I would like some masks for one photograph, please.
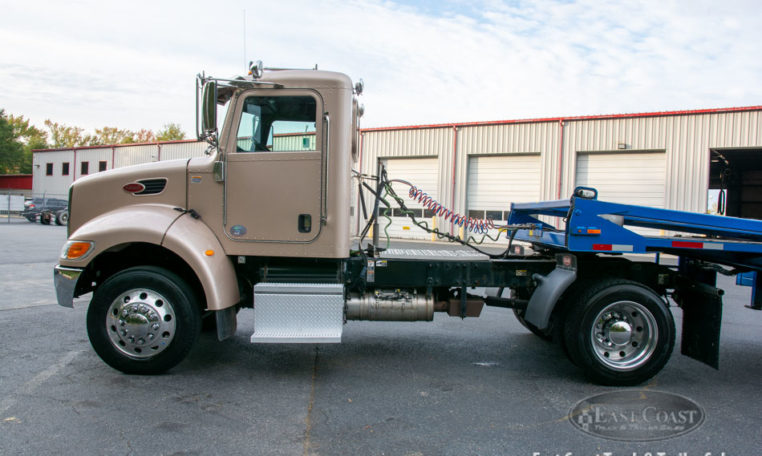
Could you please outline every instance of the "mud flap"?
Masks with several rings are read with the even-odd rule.
[[[217,334],[218,340],[221,341],[225,340],[235,334],[237,327],[237,310],[235,306],[226,309],[215,311]]]
[[[722,316],[722,290],[698,282],[680,289],[681,301],[680,305],[683,310],[683,320],[681,350],[682,354],[715,368],[719,370],[719,355],[720,335]]]
[[[539,283],[539,285],[532,295],[526,309],[524,319],[541,330],[547,329],[552,312],[558,300],[565,291],[576,279],[576,270],[557,267],[546,276],[538,274],[533,274],[533,279]]]

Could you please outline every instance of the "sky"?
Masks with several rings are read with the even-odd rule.
[[[187,0],[82,1],[0,0],[0,107],[8,114],[23,115],[41,128],[45,119],[92,130],[105,126],[158,130],[167,122],[179,123],[190,138],[195,134],[195,75],[202,71],[221,78],[244,74],[249,60],[262,60],[266,67],[318,68],[342,72],[365,82],[363,127],[374,127],[762,105],[762,11],[757,0],[616,1],[590,0],[434,0],[400,1],[366,0],[191,1]]]

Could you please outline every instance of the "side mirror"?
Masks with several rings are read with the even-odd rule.
[[[202,133],[207,136],[217,131],[217,85],[216,81],[209,81],[204,84],[202,91],[202,108],[201,112],[202,116]]]

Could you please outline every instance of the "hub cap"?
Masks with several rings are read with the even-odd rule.
[[[145,289],[134,289],[123,293],[113,301],[109,309],[106,320],[106,330],[113,345],[116,349],[132,358],[149,358],[160,353],[168,347],[175,334],[175,315],[171,304],[162,296],[154,291]]]
[[[641,304],[630,301],[620,301],[611,304],[602,309],[596,317],[590,335],[594,355],[605,365],[615,370],[626,371],[636,369],[648,361],[655,350],[658,339],[658,331],[655,319],[651,312]]]

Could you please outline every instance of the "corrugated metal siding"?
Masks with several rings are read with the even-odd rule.
[[[159,157],[158,147],[154,144],[142,145],[116,148],[115,155],[115,163],[114,167],[116,168],[138,164],[157,161]]]
[[[291,151],[312,150],[316,150],[316,144],[315,142],[316,138],[314,132],[313,134],[297,135],[287,135],[281,136],[277,135],[273,137],[273,150],[278,151]]]
[[[160,159],[161,161],[204,156],[209,144],[204,142],[190,142],[186,143],[180,143],[160,144]]]
[[[81,168],[81,162],[88,162],[89,174],[94,174],[99,172],[99,162],[104,161],[106,162],[107,169],[111,169],[113,167],[112,163],[113,151],[113,147],[104,147],[104,148],[77,150],[77,161],[75,168],[77,178],[82,177]]]
[[[540,154],[541,165],[540,170],[540,199],[552,199],[556,197],[555,190],[558,177],[558,143],[560,130],[558,122],[532,122],[530,123],[520,123],[462,127],[459,137],[460,153],[470,155]],[[462,197],[465,198],[465,190]]]
[[[713,115],[713,121],[710,130],[710,146],[714,148],[751,147],[758,147],[762,142],[762,111],[752,111],[750,112],[726,113]]]
[[[622,117],[602,119],[576,119],[564,121],[563,135],[558,121],[546,121],[485,125],[460,125],[448,127],[371,131],[364,132],[363,149],[363,172],[374,174],[377,157],[427,157],[436,154],[439,158],[439,194],[443,203],[462,214],[466,209],[468,157],[482,155],[539,153],[541,162],[541,199],[569,198],[575,186],[577,153],[616,153],[657,152],[664,153],[666,182],[664,206],[671,209],[703,212],[706,207],[710,153],[711,149],[736,148],[762,148],[762,111],[738,111],[736,112]],[[453,153],[452,131],[457,131],[456,153]],[[561,186],[559,190],[559,160],[561,160]],[[452,199],[453,178],[456,195]],[[564,142],[559,155],[560,139]]]
[[[362,142],[361,172],[375,175],[378,160],[383,158],[428,157],[438,157],[437,164],[438,184],[436,190],[440,203],[447,205],[452,205],[451,201],[453,176],[452,156],[453,128],[435,128],[433,129],[401,130],[370,132],[365,132]],[[366,195],[366,201],[371,201],[370,195]],[[396,177],[390,174],[391,179]]]

